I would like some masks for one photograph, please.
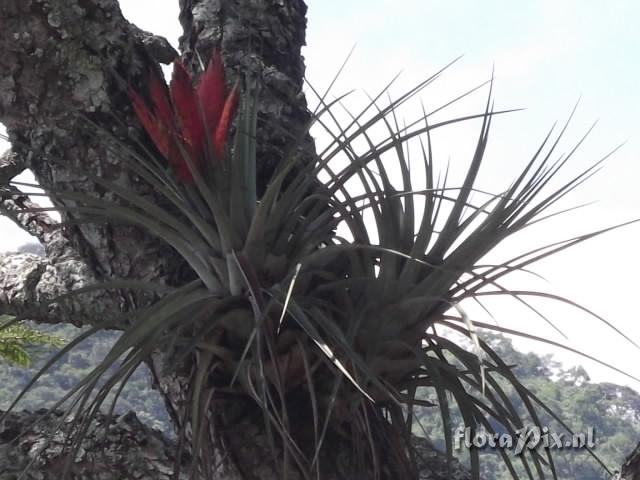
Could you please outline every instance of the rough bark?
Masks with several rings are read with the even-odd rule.
[[[100,124],[104,129],[121,136],[126,135],[108,114],[118,111],[118,117],[132,125],[128,104],[117,76],[133,82],[139,73],[151,65],[151,55],[144,46],[150,44],[149,35],[131,26],[122,16],[116,0],[74,1],[7,0],[0,5],[0,22],[3,26],[0,36],[0,121],[6,125],[13,151],[3,157],[2,194],[2,210],[33,234],[37,224],[42,233],[36,236],[45,244],[52,273],[67,275],[69,261],[76,262],[73,270],[86,277],[68,285],[87,284],[106,279],[132,279],[161,280],[170,273],[172,256],[155,240],[133,228],[106,224],[72,223],[79,218],[72,212],[63,212],[63,219],[69,223],[63,228],[44,219],[44,213],[37,223],[10,213],[24,201],[15,187],[7,187],[7,181],[22,169],[29,167],[57,206],[74,207],[56,195],[56,189],[104,196],[88,176],[95,175],[111,179],[131,188],[137,187],[117,156],[95,132],[87,133],[86,117]],[[26,298],[28,302],[4,303],[3,310],[9,313],[37,306],[44,298],[36,292],[21,293],[22,285],[16,284],[4,298]],[[57,287],[70,284],[66,278],[47,277],[55,287],[48,289],[53,293],[65,293]],[[134,307],[136,301],[128,298],[121,305],[123,311]],[[119,303],[105,297],[104,311],[109,310]],[[81,319],[91,321],[91,315]]]
[[[305,131],[305,127],[311,119],[302,89],[305,67],[300,50],[305,41],[306,20],[305,16],[307,8],[303,0],[272,1],[260,0],[251,2],[239,0],[224,1],[218,0],[180,0],[180,19],[184,33],[179,42],[184,60],[195,68],[200,58],[208,58],[213,48],[220,50],[228,70],[234,72],[231,78],[240,76],[245,84],[257,84],[261,86],[258,116],[258,165],[259,193],[263,190],[278,162],[294,139],[298,140],[301,163],[312,161],[314,151],[312,139]]]
[[[144,426],[133,413],[115,417],[109,425],[104,416],[99,416],[92,425],[89,433],[79,449],[71,471],[71,478],[75,480],[113,480],[117,479],[158,480],[172,480],[175,461],[175,445],[163,438],[161,434]],[[62,414],[50,414],[33,426],[35,418],[47,411],[34,412],[25,412],[10,415],[0,426],[0,480],[52,480],[61,478],[67,457],[65,447],[65,441],[71,422],[66,421],[61,424]],[[188,475],[182,474],[179,479],[187,479]],[[26,468],[26,475],[21,476]]]
[[[79,450],[71,472],[71,480],[169,480],[174,470],[176,446],[158,432],[143,425],[133,413],[114,417],[113,422],[108,425],[105,416],[99,416],[92,425],[89,434]],[[59,480],[66,462],[65,437],[69,432],[71,421],[63,421],[60,413],[49,414],[44,420],[34,424],[34,420],[46,411],[11,414],[0,426],[0,480],[16,480],[30,466],[22,480]],[[451,475],[449,476],[444,456],[423,439],[416,439],[416,445],[424,466],[420,480],[468,480],[471,476],[456,460],[452,465]],[[265,460],[258,455],[246,466],[257,473],[264,472]],[[190,478],[182,471],[179,480]],[[182,465],[186,469],[188,460],[183,458]]]
[[[31,320],[47,323],[70,323],[78,326],[102,322],[105,326],[122,318],[118,313],[126,302],[126,296],[120,292],[100,290],[90,291],[82,295],[69,296],[64,302],[50,303],[50,300],[73,290],[82,288],[95,283],[95,278],[82,260],[72,257],[53,261],[46,257],[30,254],[0,254],[0,314],[25,315]]]
[[[123,18],[116,0],[3,0],[0,6],[0,120],[7,128],[13,148],[0,158],[0,211],[43,242],[47,257],[25,254],[0,255],[0,313],[23,314],[41,322],[69,322],[80,325],[107,321],[144,303],[148,297],[121,291],[86,294],[62,305],[46,305],[53,297],[100,281],[121,279],[172,282],[181,262],[175,253],[138,229],[116,224],[79,222],[72,203],[55,193],[62,190],[110,198],[90,178],[95,175],[112,180],[143,195],[153,195],[128,173],[122,159],[95,130],[87,129],[86,118],[126,142],[129,134],[137,129],[122,82],[137,83],[156,61],[170,62],[176,54],[165,40],[136,28]],[[296,153],[303,162],[313,160],[312,142],[303,129],[309,118],[301,88],[305,65],[299,51],[304,41],[306,5],[300,0],[281,1],[265,0],[181,0],[180,20],[185,30],[180,43],[183,57],[195,71],[199,56],[206,60],[214,47],[220,47],[230,80],[240,75],[245,85],[257,82],[262,85],[259,116],[259,182],[263,189],[292,135],[304,139]],[[167,442],[127,419],[108,438],[109,461],[125,464],[127,477],[88,454],[102,446],[95,436],[85,448],[87,455],[79,464],[76,478],[164,478],[168,459]],[[221,438],[230,451],[215,474],[217,479],[277,479],[261,420],[229,418],[226,424],[211,426],[222,428]],[[58,478],[59,439],[46,433],[45,427],[26,431],[26,416],[11,416],[12,425],[0,428],[0,466],[15,468],[35,458],[32,478]],[[9,180],[26,168],[30,168],[56,205],[63,207],[64,227],[42,212],[23,212],[34,206],[18,187],[8,185]],[[185,402],[187,375],[162,375],[165,357],[159,352],[150,363],[175,424],[179,426],[180,411]],[[424,479],[444,479],[433,452],[423,470]],[[16,448],[8,445],[11,429],[27,432]],[[337,472],[327,471],[326,479],[340,478]],[[45,461],[34,453],[44,446]],[[133,473],[139,463],[143,477]]]

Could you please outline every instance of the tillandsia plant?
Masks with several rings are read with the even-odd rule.
[[[256,191],[256,108],[260,92],[250,87],[240,95],[236,86],[227,94],[220,60],[215,56],[194,87],[182,64],[176,63],[170,90],[160,79],[150,74],[145,91],[129,89],[133,107],[156,152],[142,139],[135,150],[114,140],[113,150],[128,157],[132,171],[169,205],[162,207],[114,183],[95,177],[96,183],[119,198],[118,203],[63,191],[51,193],[75,202],[88,221],[98,219],[135,224],[171,245],[188,264],[191,281],[165,291],[160,300],[132,314],[130,324],[102,362],[58,403],[79,412],[68,468],[93,417],[114,390],[117,397],[133,371],[157,351],[167,352],[166,372],[187,375],[189,391],[179,425],[179,445],[192,457],[192,476],[213,479],[220,452],[232,448],[224,439],[225,429],[234,429],[234,419],[262,417],[256,424],[267,440],[282,478],[323,479],[330,470],[355,479],[417,479],[422,462],[413,446],[412,422],[414,408],[438,408],[443,419],[449,461],[454,457],[450,409],[458,409],[467,427],[493,432],[496,425],[513,435],[526,424],[540,425],[539,412],[550,410],[515,377],[510,367],[473,332],[475,327],[529,335],[468,320],[459,303],[501,293],[526,302],[526,296],[542,295],[566,302],[563,298],[539,292],[512,292],[502,286],[503,276],[611,229],[601,230],[525,252],[502,264],[481,265],[482,258],[508,237],[549,216],[553,205],[598,170],[599,162],[552,190],[548,185],[574,153],[555,161],[552,156],[564,129],[554,138],[550,132],[512,185],[476,206],[471,198],[487,145],[492,118],[499,113],[491,108],[491,91],[484,112],[432,124],[429,112],[407,127],[398,127],[396,109],[439,78],[441,71],[385,106],[379,104],[386,89],[342,126],[333,111],[338,101],[327,103],[321,94],[314,120],[332,139],[313,164],[300,167],[296,162],[300,138],[291,138],[290,154],[285,155],[260,199]],[[454,187],[436,179],[430,133],[447,125],[470,120],[482,121],[475,150],[462,185]],[[522,464],[528,478],[557,478],[551,452],[532,450],[515,457],[500,450],[507,468],[517,479],[516,462]],[[408,144],[414,142],[422,153],[421,179],[408,165]],[[441,328],[456,331],[472,339],[478,347],[474,352],[439,332]],[[527,411],[523,415],[503,389],[505,379],[516,391]],[[470,450],[472,478],[479,478],[480,453]],[[384,138],[373,138],[369,132],[381,125],[388,132]],[[67,345],[61,355],[96,330],[91,330]],[[436,404],[422,400],[425,389],[434,392]],[[225,141],[230,121],[235,124],[233,142]],[[336,168],[338,156],[348,160]]]

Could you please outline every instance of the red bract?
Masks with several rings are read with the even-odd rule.
[[[229,94],[225,97],[223,64],[218,53],[214,53],[206,69],[200,76],[195,86],[189,73],[180,61],[175,60],[172,78],[169,86],[151,70],[149,75],[148,89],[151,106],[147,103],[139,93],[130,88],[128,93],[137,117],[160,153],[166,158],[180,180],[189,183],[193,182],[193,177],[184,155],[187,155],[196,168],[201,168],[207,151],[207,141],[211,144],[216,159],[222,158],[229,127],[238,97],[237,82]]]

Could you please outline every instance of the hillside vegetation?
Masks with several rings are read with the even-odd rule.
[[[640,440],[640,394],[630,388],[608,383],[591,383],[587,372],[581,367],[564,368],[549,355],[541,356],[531,353],[521,353],[514,348],[511,339],[484,332],[483,336],[513,369],[523,383],[564,419],[577,432],[586,432],[589,427],[594,427],[596,444],[595,452],[613,472]],[[41,378],[36,387],[21,400],[18,409],[35,410],[53,405],[64,393],[80,379],[107,353],[118,334],[107,332],[94,336],[66,355],[61,362]],[[150,373],[141,368],[126,386],[117,404],[116,412],[134,411],[144,423],[172,437],[169,420],[159,394],[150,387]],[[11,364],[0,358],[0,410],[7,408],[20,391],[56,348],[55,346],[32,345],[25,347],[31,357],[30,366]],[[584,450],[564,450],[553,452],[559,479],[599,480],[608,477],[602,467]],[[421,408],[421,414],[414,422],[414,433],[428,437],[438,447],[444,450],[444,433],[438,406]],[[501,460],[497,450],[483,449],[483,478],[505,480],[512,478]],[[32,325],[40,332],[49,335],[69,339],[77,335],[78,330],[69,326]],[[563,431],[552,419],[542,417],[541,422],[552,430]],[[453,431],[463,422],[456,412],[452,411],[451,423]],[[517,395],[504,384],[512,402],[517,403]],[[466,456],[463,448],[453,453],[465,460]],[[431,401],[429,392],[425,391],[423,397]]]

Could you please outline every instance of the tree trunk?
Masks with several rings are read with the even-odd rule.
[[[56,306],[46,302],[63,293],[107,279],[148,280],[170,283],[179,282],[182,260],[168,247],[134,227],[103,223],[72,223],[78,218],[72,202],[55,195],[61,190],[108,197],[92,180],[92,175],[106,178],[146,196],[153,196],[127,170],[122,158],[107,147],[101,135],[114,135],[126,143],[130,129],[138,129],[124,87],[128,82],[136,86],[148,69],[157,69],[157,61],[168,63],[177,55],[165,40],[138,29],[123,18],[116,0],[3,0],[0,4],[0,122],[6,125],[13,148],[0,158],[0,210],[41,241],[47,254],[44,258],[29,254],[0,255],[0,313],[21,314],[28,311],[30,318],[43,322],[70,322],[80,326],[118,320],[119,315],[149,302],[148,295],[122,290],[91,293]],[[180,20],[185,30],[180,42],[183,60],[193,69],[208,58],[213,48],[220,48],[229,79],[240,77],[245,84],[257,82],[263,86],[260,97],[258,127],[258,182],[263,189],[291,137],[302,139],[299,155],[302,162],[314,158],[313,144],[304,127],[310,119],[302,89],[304,63],[299,51],[304,42],[306,5],[300,0],[180,0]],[[217,479],[279,479],[260,413],[241,403],[219,415],[210,428],[231,455],[214,454]],[[51,478],[59,473],[51,462],[61,454],[57,447],[42,456],[39,445],[51,445],[43,429],[31,432],[14,451],[0,449],[0,479],[5,479],[8,465],[23,465],[10,459],[35,459],[33,478]],[[62,226],[43,213],[19,211],[34,205],[16,187],[7,185],[13,177],[28,167],[56,204],[64,209]],[[169,377],[161,374],[166,359],[160,351],[149,362],[177,429],[186,400],[189,372]],[[169,458],[166,440],[154,440],[155,464],[144,466],[147,478],[164,478]],[[422,478],[443,478],[441,458],[430,449],[421,449],[427,456]],[[133,465],[141,458],[137,453],[149,448],[145,440],[128,446],[131,455],[109,457],[111,461]],[[326,464],[323,479],[346,478],[340,473],[349,458],[336,453],[339,461]],[[125,478],[113,470],[90,471],[79,467],[76,478]],[[6,444],[10,431],[22,430],[28,417],[12,417],[14,429],[0,426],[0,441]],[[126,427],[136,439],[149,433],[138,424]],[[124,441],[120,435],[107,436],[112,446]],[[87,127],[87,118],[105,132],[101,133]]]

